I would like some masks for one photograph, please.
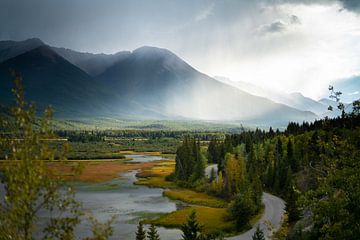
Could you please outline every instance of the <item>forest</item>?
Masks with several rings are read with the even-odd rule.
[[[229,177],[227,166],[229,162],[228,153],[238,155],[238,147],[242,148],[245,158],[247,178],[260,180],[265,190],[283,197],[286,202],[287,220],[286,227],[283,239],[357,239],[360,235],[359,218],[360,210],[358,206],[360,202],[359,190],[360,186],[360,178],[359,174],[360,166],[360,117],[357,107],[353,112],[334,119],[326,119],[318,120],[312,123],[290,123],[284,132],[275,132],[271,129],[266,132],[260,130],[245,132],[238,134],[227,135],[224,141],[215,138],[210,141],[208,152],[209,161],[217,163],[221,172],[226,176],[222,186],[228,185]]]

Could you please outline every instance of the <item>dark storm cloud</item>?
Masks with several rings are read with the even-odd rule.
[[[343,8],[349,11],[360,13],[360,0],[266,0],[264,1],[270,4],[292,3],[296,4],[300,3],[305,4],[332,4],[337,2],[341,4],[342,4]]]
[[[197,1],[193,3],[189,1],[174,1],[160,0],[156,1],[138,0],[121,1],[111,0],[104,1],[98,0],[63,0],[59,1],[39,0],[0,0],[0,39],[8,39],[21,40],[32,37],[38,37],[50,44],[82,50],[95,51],[111,51],[115,49],[131,49],[146,44],[156,43],[158,39],[166,37],[175,29],[180,28],[182,24],[193,17],[211,4],[211,1]]]
[[[360,12],[360,0],[341,0],[341,1],[343,4],[344,8],[348,9],[349,10]]]
[[[198,48],[202,49],[204,40],[210,44],[224,39],[226,29],[224,26],[230,27],[247,16],[258,15],[262,5],[275,5],[285,3],[321,3],[326,4],[333,3],[337,0],[226,0],[222,1],[208,0],[193,1],[189,0],[174,1],[160,0],[155,1],[139,0],[63,0],[59,1],[51,0],[0,0],[0,39],[8,39],[21,40],[33,37],[38,37],[50,45],[61,46],[83,51],[100,52],[112,52],[120,50],[131,50],[143,45],[155,45],[172,49],[181,48],[186,48],[190,45],[198,44]],[[360,0],[338,0],[342,2],[344,8],[355,11],[359,9]],[[268,32],[279,32],[287,28],[282,21],[269,23],[267,27]],[[294,16],[291,22],[299,24],[299,19]]]
[[[248,14],[258,14],[259,5],[264,0],[226,0],[222,1],[206,0],[193,1],[189,0],[180,0],[176,1],[160,0],[153,1],[143,0],[63,0],[59,1],[51,0],[0,0],[0,40],[8,39],[19,40],[36,37],[51,45],[65,47],[82,51],[110,53],[121,50],[131,50],[144,45],[150,45],[168,48],[174,51],[193,51],[193,45],[199,51],[203,50],[213,43],[223,39],[226,35],[227,28],[237,23]]]

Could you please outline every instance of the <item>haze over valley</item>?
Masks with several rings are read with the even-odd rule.
[[[132,51],[124,51],[111,54],[99,54],[85,53],[63,48],[52,47],[46,44],[39,39],[34,38],[22,41],[0,41],[0,50],[1,98],[6,104],[11,102],[12,79],[10,68],[22,73],[27,97],[41,108],[51,104],[56,111],[56,116],[61,118],[102,117],[109,117],[127,119],[189,120],[235,121],[262,125],[284,125],[291,121],[310,121],[328,115],[327,104],[305,97],[299,93],[289,94],[271,91],[254,85],[240,82],[233,82],[223,77],[211,77],[198,71],[169,50],[155,47],[145,46]]]

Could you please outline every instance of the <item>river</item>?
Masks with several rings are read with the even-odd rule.
[[[112,239],[135,239],[135,234],[138,222],[141,217],[167,213],[174,211],[180,206],[179,203],[170,200],[162,195],[164,189],[158,188],[150,188],[145,186],[133,185],[136,180],[136,175],[137,171],[131,171],[121,175],[121,178],[110,181],[110,186],[115,187],[114,189],[106,190],[97,190],[96,184],[84,184],[76,187],[77,192],[76,197],[83,205],[85,209],[91,211],[97,219],[104,221],[114,215],[116,216],[116,221],[113,226],[114,230],[114,234]],[[162,240],[168,240],[179,239],[181,235],[180,229],[166,229],[159,226],[158,231]],[[136,155],[127,155],[126,157],[132,158],[131,162],[145,162],[163,160],[163,157],[143,155],[138,154]],[[81,224],[78,230],[78,235],[86,235],[89,231],[89,226],[85,224]]]
[[[116,220],[113,225],[114,233],[110,239],[115,240],[129,240],[134,239],[138,221],[142,218],[172,212],[184,206],[181,203],[170,200],[163,196],[163,189],[159,188],[150,188],[145,186],[135,185],[137,171],[130,171],[119,176],[120,178],[104,183],[91,184],[79,183],[75,185],[76,193],[76,199],[81,202],[86,212],[91,213],[100,221],[105,221],[115,214]],[[265,206],[264,214],[255,226],[250,230],[237,236],[232,237],[227,239],[235,240],[250,239],[255,230],[255,227],[258,223],[264,231],[267,239],[273,233],[267,229],[267,223],[269,223],[276,229],[280,228],[282,218],[284,213],[285,204],[283,200],[267,193],[263,194],[263,202]],[[182,238],[180,229],[166,229],[162,227],[158,227],[159,234],[162,240],[174,240]],[[163,160],[163,157],[136,154],[138,155],[127,155],[128,158],[133,158],[128,162],[145,162]],[[77,240],[90,235],[90,226],[84,221],[79,224],[76,230]],[[40,212],[40,225],[42,225],[48,220],[48,213]],[[209,165],[204,172],[209,176],[212,169],[217,170],[217,165]],[[0,183],[0,195],[3,196],[4,192],[4,186]]]
[[[116,216],[116,220],[113,225],[114,233],[110,239],[117,240],[129,240],[134,239],[138,221],[143,217],[154,216],[174,211],[181,207],[181,203],[170,200],[162,195],[164,189],[158,188],[151,188],[144,186],[134,185],[137,171],[131,171],[120,175],[120,178],[104,183],[92,184],[78,183],[75,185],[76,193],[76,199],[82,203],[83,207],[87,213],[92,213],[99,221],[104,221],[114,215]],[[169,240],[180,239],[181,231],[177,229],[166,229],[158,226],[159,234],[162,240]],[[76,229],[77,240],[89,236],[90,232],[90,226],[83,220]],[[144,162],[162,160],[162,157],[141,155],[128,156],[134,159],[129,162]],[[39,212],[40,222],[40,226],[44,226],[48,219],[49,215],[45,212]],[[4,186],[0,184],[0,195],[4,195]]]

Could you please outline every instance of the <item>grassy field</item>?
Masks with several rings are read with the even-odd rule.
[[[108,159],[120,159],[125,158],[123,154],[119,152],[123,149],[121,147],[115,144],[110,142],[101,141],[99,142],[66,142],[69,148],[66,155],[68,159],[75,160],[79,160]],[[52,145],[56,150],[56,156],[60,155],[59,153],[62,151],[64,143],[62,142],[53,142]]]
[[[208,206],[208,207],[221,208],[227,207],[228,203],[222,199],[211,196],[208,195],[208,194],[187,189],[171,189],[164,191],[164,195],[169,198],[173,200],[179,200],[186,203],[197,205]]]
[[[167,182],[165,178],[173,172],[175,167],[175,161],[173,160],[168,160],[166,161],[156,162],[156,164],[150,168],[142,170],[142,171],[137,174],[138,180],[135,184],[140,185],[145,185],[151,187],[170,188],[174,188],[177,186],[172,182],[168,181]]]
[[[175,160],[170,160],[166,161],[157,162],[153,167],[143,170],[137,174],[139,180],[134,184],[142,185],[146,185],[150,187],[157,187],[166,188],[164,195],[169,198],[173,200],[177,200],[190,204],[192,204],[220,208],[226,207],[227,203],[223,200],[219,198],[214,197],[202,192],[198,192],[188,189],[178,188],[174,182],[166,181],[166,176],[167,176],[174,172],[175,166]]]
[[[57,129],[70,130],[104,130],[111,129],[115,130],[119,129],[138,130],[152,130],[156,131],[163,130],[173,130],[200,131],[206,131],[229,132],[238,132],[242,130],[242,125],[235,121],[212,121],[190,120],[136,120],[126,119],[106,118],[102,118],[80,118],[72,120],[70,119],[55,119],[52,121],[53,127]]]
[[[158,151],[150,152],[145,152],[129,150],[122,150],[121,149],[120,154],[125,155],[129,155],[136,154],[152,156],[160,156],[170,158],[175,158],[176,155],[175,154],[167,153],[163,153]]]
[[[192,210],[196,210],[199,223],[203,226],[203,231],[206,233],[217,233],[222,232],[231,233],[235,231],[235,227],[234,222],[227,220],[229,219],[227,211],[227,202],[221,199],[214,197],[202,192],[198,192],[188,189],[178,188],[175,183],[166,181],[165,177],[174,172],[175,162],[173,159],[172,161],[165,161],[159,162],[154,166],[139,173],[138,174],[139,180],[135,183],[154,187],[159,187],[166,188],[164,195],[173,200],[178,200],[192,205],[196,205],[167,214],[161,216],[156,219],[146,220],[145,223],[152,223],[156,225],[173,228],[180,227],[186,220]]]
[[[127,163],[123,161],[105,161],[107,160],[96,161],[90,160],[85,162],[82,160],[79,161],[63,162],[58,161],[50,162],[49,167],[53,170],[55,174],[65,179],[65,180],[74,181],[88,182],[95,183],[109,181],[120,176],[118,175],[132,170],[152,168],[155,164],[154,162],[142,163]],[[77,168],[80,173],[76,174]]]
[[[110,141],[114,143],[116,147],[122,150],[127,150],[139,152],[148,152],[148,153],[152,152],[157,153],[155,152],[166,153],[175,153],[177,148],[181,142],[181,140],[176,138],[170,138],[150,139],[146,139],[138,140],[134,138],[119,138],[115,139],[111,139]]]
[[[186,208],[161,216],[157,219],[144,221],[146,223],[151,224],[172,228],[180,227],[185,222],[192,211],[195,210],[197,215],[197,220],[202,225],[204,233],[217,233],[221,232],[229,234],[235,232],[235,223],[232,221],[228,221],[229,217],[226,208],[214,208],[202,206],[194,206]]]

